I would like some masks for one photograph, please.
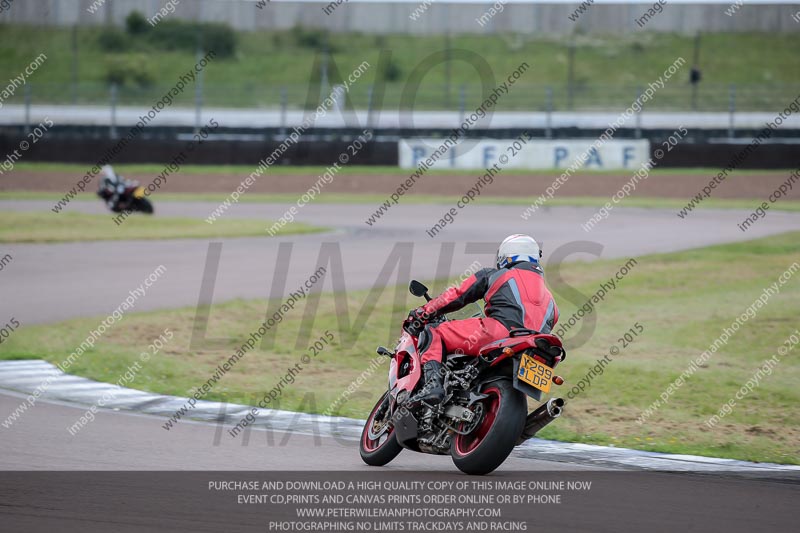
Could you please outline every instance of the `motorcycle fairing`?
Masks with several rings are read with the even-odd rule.
[[[550,366],[554,367],[565,358],[565,353],[560,339],[553,334],[535,334],[523,336],[513,336],[497,340],[482,347],[479,351],[479,355],[489,361],[493,366],[499,363],[511,355],[515,355],[527,350],[543,358]],[[510,354],[506,349],[510,350]]]
[[[421,367],[418,362],[417,354],[416,339],[404,331],[399,341],[390,365],[389,380],[389,386],[393,400],[397,400],[398,394],[402,391],[406,391],[410,395],[413,391],[422,377],[422,372]],[[401,376],[401,364],[407,357],[409,364],[408,372]]]

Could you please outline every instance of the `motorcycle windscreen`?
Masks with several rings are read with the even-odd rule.
[[[513,385],[515,389],[519,390],[537,401],[540,401],[542,392],[531,384],[527,383],[520,378],[521,358],[515,357],[513,358],[514,372]],[[525,370],[523,367],[523,373]]]

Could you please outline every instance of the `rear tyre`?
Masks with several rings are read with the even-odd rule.
[[[362,432],[360,443],[360,454],[363,461],[369,466],[384,466],[394,459],[403,449],[396,439],[391,421],[390,404],[391,398],[388,390],[373,408]]]
[[[139,198],[134,200],[133,204],[134,210],[137,210],[147,214],[153,214],[154,208],[152,204],[148,199],[144,198]]]
[[[524,428],[527,411],[527,403],[524,394],[514,388],[510,380],[503,379],[485,384],[480,391],[488,396],[476,404],[473,410],[480,417],[470,424],[462,423],[458,430],[468,430],[467,435],[455,435],[451,442],[450,452],[454,463],[462,472],[472,475],[484,475],[490,473],[503,463],[513,449]]]

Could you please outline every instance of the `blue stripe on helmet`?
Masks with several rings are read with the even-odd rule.
[[[538,265],[538,258],[528,255],[516,255],[512,256],[509,256],[502,260],[498,265],[499,268],[502,268],[512,263],[515,263],[521,261],[526,261],[531,262]]]

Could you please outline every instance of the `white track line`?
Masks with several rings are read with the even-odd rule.
[[[104,403],[104,409],[123,410],[154,415],[168,416],[188,402],[187,398],[155,394],[98,382],[60,372],[54,365],[45,361],[0,361],[0,387],[30,395],[46,379],[51,378],[51,382],[40,398],[90,405],[96,404],[107,392],[115,396]],[[800,466],[759,463],[689,455],[667,454],[576,443],[565,443],[532,438],[517,449],[517,455],[537,459],[600,466],[611,466],[632,469],[714,473],[727,472],[800,473]],[[257,409],[256,421],[252,426],[261,429],[266,428],[277,431],[324,436],[336,436],[354,440],[359,439],[364,420],[310,414],[268,409]],[[187,419],[219,421],[233,427],[252,406],[199,400]]]

